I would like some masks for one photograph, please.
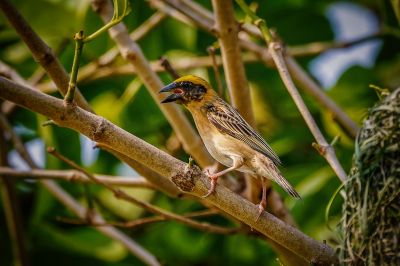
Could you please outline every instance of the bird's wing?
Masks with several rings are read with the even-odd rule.
[[[276,164],[280,165],[281,163],[279,158],[269,145],[265,141],[242,117],[234,108],[224,102],[220,101],[217,107],[214,105],[209,107],[207,111],[207,117],[210,122],[221,132],[229,135],[235,138],[244,142],[252,148],[257,151],[263,154],[272,160]]]

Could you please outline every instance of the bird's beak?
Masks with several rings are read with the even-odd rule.
[[[182,94],[174,93],[170,95],[162,101],[161,102],[161,103],[165,103],[172,102],[182,99]],[[177,88],[178,88],[179,85],[175,83],[171,83],[160,90],[159,93],[169,92]]]

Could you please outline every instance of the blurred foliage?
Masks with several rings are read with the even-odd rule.
[[[284,87],[276,71],[260,63],[246,64],[246,71],[251,85],[255,114],[260,131],[280,156],[283,162],[282,172],[299,191],[304,200],[295,201],[287,196],[278,188],[301,230],[315,239],[337,243],[338,233],[327,228],[324,213],[329,200],[340,183],[324,160],[311,146],[313,138]],[[120,244],[105,237],[93,228],[68,224],[58,221],[58,217],[74,218],[72,214],[45,190],[34,182],[20,182],[18,187],[29,254],[33,265],[141,265],[140,261],[134,257]],[[223,236],[204,233],[173,222],[162,222],[126,231],[136,241],[155,254],[160,261],[168,265],[279,265],[273,252],[264,240],[242,235]],[[145,88],[135,76],[112,77],[81,83],[79,87],[96,112],[137,136],[162,149],[173,131]],[[102,26],[102,22],[91,9],[89,0],[37,0],[14,0],[15,4],[26,19],[45,41],[56,51],[67,40],[67,45],[57,54],[66,68],[70,70],[73,54],[73,34],[82,28],[91,33]],[[368,110],[377,100],[376,93],[367,86],[373,84],[392,89],[399,85],[400,40],[392,36],[385,36],[375,65],[368,69],[360,66],[352,66],[340,76],[334,87],[326,92],[360,125]],[[334,34],[325,11],[337,1],[286,0],[282,1],[260,1],[258,14],[266,18],[269,23],[289,45],[305,44],[310,42],[334,40]],[[167,54],[173,66],[174,58],[207,55],[207,47],[215,42],[215,38],[202,31],[168,18],[138,42],[148,59],[155,60]],[[84,164],[85,158],[81,157],[82,143],[78,134],[68,129],[53,127],[40,127],[46,119],[29,111],[19,108],[12,113],[10,120],[24,141],[40,138],[45,144],[54,146],[62,153],[76,161]],[[23,77],[28,78],[39,68],[27,49],[4,18],[0,15],[0,59],[15,68]],[[342,138],[335,147],[339,158],[346,170],[350,169],[354,143],[311,98],[305,95],[306,103],[329,141],[339,134]],[[93,186],[91,190],[98,209],[110,220],[131,219],[144,214],[131,206],[121,207],[118,202],[100,188]],[[130,193],[168,210],[181,214],[203,208],[195,201],[171,199],[159,193],[134,190]],[[352,2],[373,11],[382,26],[389,27],[399,27],[390,4],[367,0],[359,0]],[[96,173],[124,175],[119,170],[121,163],[110,154],[100,151],[95,162],[90,165],[89,170]],[[106,34],[84,47],[82,65],[95,60],[115,45]],[[130,30],[135,29],[154,12],[145,1],[131,1],[132,11],[124,20]],[[11,253],[3,209],[0,203],[0,265],[11,265]],[[86,205],[82,187],[73,183],[59,182],[63,187]],[[330,210],[331,226],[341,217],[341,200],[338,196]],[[214,81],[214,75],[211,69],[191,69],[180,74],[195,73]],[[68,169],[66,165],[46,156],[46,169]],[[222,225],[230,224],[224,218],[211,217],[206,219]],[[306,68],[315,56],[300,59],[301,64]],[[187,160],[188,156],[181,150],[177,155],[180,159]],[[159,74],[166,83],[171,80],[167,74]],[[211,8],[209,1],[198,1],[206,7]]]

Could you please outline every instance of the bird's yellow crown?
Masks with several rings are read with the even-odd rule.
[[[185,82],[190,82],[196,85],[200,85],[204,86],[207,90],[212,89],[211,85],[205,80],[204,79],[194,75],[185,75],[187,76],[183,76],[175,80],[174,83]]]

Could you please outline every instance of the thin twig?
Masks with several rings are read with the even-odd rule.
[[[258,27],[263,35],[269,51],[275,63],[282,80],[295,103],[298,109],[310,130],[317,142],[320,153],[327,161],[338,177],[343,182],[345,182],[347,176],[337,158],[333,147],[329,145],[312,116],[310,112],[301,97],[289,73],[282,50],[283,49],[282,45],[274,40],[264,19],[262,19],[255,14],[247,5],[243,0],[236,0],[244,12],[251,18],[253,23]]]
[[[216,50],[214,46],[209,46],[207,49],[207,50],[212,61],[212,66],[217,85],[217,90],[220,97],[224,98],[223,92],[224,93],[221,76],[219,71],[218,64],[215,52]]]
[[[137,243],[132,239],[125,234],[114,227],[95,227],[96,230],[109,237],[119,242],[125,246],[132,254],[138,258],[144,263],[148,265],[161,266],[156,257],[147,250]],[[54,182],[49,180],[44,180],[40,182],[51,194],[71,211],[81,219],[87,219],[87,208],[83,207],[80,203]],[[104,221],[101,215],[96,211],[92,216],[91,220],[97,223],[103,223]]]
[[[81,220],[72,219],[68,218],[58,218],[58,220],[67,223],[80,225],[101,226],[113,226],[127,228],[133,229],[132,228],[150,224],[163,221],[169,221],[163,216],[153,216],[151,217],[146,217],[142,218],[132,221],[125,222],[107,221],[103,223],[93,223],[93,221]],[[218,212],[214,210],[206,209],[208,210],[199,211],[185,214],[181,215],[186,218],[196,218],[209,216],[218,214]],[[241,228],[232,228],[231,232],[227,231],[224,233],[228,234],[236,232]]]
[[[73,102],[77,81],[77,77],[78,75],[80,58],[83,50],[84,44],[89,42],[93,40],[109,29],[121,22],[123,18],[127,15],[128,7],[128,1],[126,0],[123,1],[123,9],[121,13],[119,10],[119,4],[118,0],[113,0],[114,10],[113,16],[112,16],[111,20],[96,31],[88,36],[85,36],[82,30],[74,35],[75,44],[75,48],[73,61],[68,88],[67,92],[64,99],[67,104],[71,104]]]
[[[180,76],[176,70],[172,66],[168,59],[164,56],[162,56],[159,61],[160,61],[160,65],[165,69],[165,71],[169,73],[173,79],[178,79]]]
[[[107,65],[109,64],[102,65],[99,58],[99,63],[90,63],[82,67],[79,72],[78,82],[88,82],[106,78],[122,76],[130,76],[137,74],[137,72],[130,63],[118,65]],[[213,65],[212,59],[208,56],[200,56],[198,57],[181,57],[173,59],[174,65],[174,69],[177,71],[208,67],[212,67]],[[46,93],[51,93],[57,90],[54,84],[50,80],[37,85],[37,89]],[[252,63],[260,61],[260,58],[253,53],[244,53],[242,56],[244,63]],[[154,61],[149,62],[152,71],[157,72],[165,72],[165,68],[161,65],[159,59]],[[222,61],[221,57],[217,55],[216,58],[216,63],[218,66],[222,65]]]
[[[79,32],[75,34],[74,38],[75,42],[75,46],[74,55],[71,73],[67,92],[64,98],[64,99],[67,104],[71,104],[74,100],[75,90],[77,86],[77,79],[79,67],[79,64],[84,44],[84,35],[83,31],[79,31]]]
[[[4,175],[6,177],[16,179],[14,178],[23,179],[31,179],[40,180],[44,179],[49,180],[64,180],[69,182],[88,183],[93,183],[93,181],[89,179],[78,171],[64,170],[50,170],[34,169],[27,171],[22,170],[18,170],[8,167],[0,167],[0,175]],[[148,182],[145,178],[141,177],[124,177],[104,175],[94,175],[97,179],[105,183],[116,186],[127,187],[139,187],[155,189],[155,186]]]
[[[287,67],[291,75],[298,85],[318,102],[320,105],[331,113],[333,118],[344,131],[347,135],[354,139],[355,139],[359,130],[359,127],[332,99],[328,97],[320,87],[307,73],[296,61],[292,56],[286,55],[285,59]]]
[[[384,32],[379,32],[352,40],[347,41],[315,42],[309,43],[302,45],[292,46],[287,48],[287,53],[294,57],[306,56],[317,55],[326,51],[334,49],[347,48],[353,46],[372,40],[383,37],[385,35]]]
[[[105,78],[116,76],[121,76],[128,75],[137,74],[137,70],[133,69],[131,64],[123,64],[119,66],[102,66],[97,69],[97,71],[92,73],[92,75],[86,75],[80,79],[82,75],[80,75],[79,80],[84,81],[90,81]],[[183,70],[187,70],[199,68],[209,67],[213,67],[213,62],[211,57],[207,56],[200,56],[198,57],[181,57],[173,59],[174,67],[175,71]],[[244,53],[242,56],[244,63],[251,63],[258,62],[259,58],[252,53]],[[150,64],[152,71],[157,72],[165,72],[165,68],[161,65],[159,60],[155,61],[151,61]],[[39,87],[41,91],[47,92],[51,92],[54,90],[54,86],[49,83],[44,83]],[[215,58],[217,67],[222,65],[222,60],[220,56],[216,55]]]
[[[160,191],[167,195],[171,197],[180,198],[184,197],[183,193],[168,179],[165,178],[156,172],[135,160],[119,152],[112,149],[106,145],[97,142],[96,147],[106,151],[110,153],[118,159],[124,162],[134,169],[138,173],[143,176]]]
[[[0,7],[4,14],[20,36],[21,38],[30,50],[35,60],[44,68],[56,85],[62,95],[66,94],[68,90],[69,77],[63,66],[61,64],[52,51],[40,37],[35,33],[31,27],[21,15],[15,7],[11,4],[9,0],[0,0]],[[92,112],[91,108],[78,89],[76,92],[75,100],[80,107]]]
[[[120,53],[117,47],[112,48],[102,55],[99,58],[96,62],[90,63],[84,66],[80,69],[80,73],[78,78],[78,82],[80,82],[88,79],[92,79],[94,75],[95,75],[104,68],[112,64],[116,58]],[[138,41],[147,35],[147,34],[164,20],[166,16],[163,12],[157,12],[144,22],[131,33],[130,32],[130,36],[134,41]],[[112,66],[111,69],[113,69],[119,66]],[[131,64],[129,67],[132,70]]]
[[[103,186],[109,190],[114,193],[115,197],[121,199],[125,200],[141,207],[150,212],[164,217],[165,219],[177,221],[197,229],[208,232],[226,234],[227,232],[231,232],[232,229],[209,224],[205,222],[198,222],[170,212],[161,209],[144,201],[140,200],[129,195],[123,191],[108,184],[98,179],[93,175],[77,164],[56,151],[54,148],[50,147],[46,150],[54,156],[67,164],[73,168],[83,173],[86,177],[90,179],[94,182],[98,184]]]

